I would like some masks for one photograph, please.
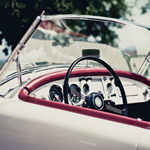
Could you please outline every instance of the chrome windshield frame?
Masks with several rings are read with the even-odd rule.
[[[43,15],[41,19],[42,19],[42,21],[54,20],[55,18],[55,20],[58,19],[63,19],[61,20],[66,19],[80,19],[87,20],[100,21],[104,21],[108,22],[111,21],[109,22],[119,23],[125,25],[134,25],[144,28],[148,30],[150,30],[150,26],[143,25],[138,23],[133,22],[120,19],[118,19],[107,17],[98,16],[86,15],[82,15],[68,14],[69,15],[64,14],[62,15],[46,15],[48,16]]]
[[[57,15],[45,16],[43,11],[41,15],[37,17],[30,27],[29,28],[23,37],[15,48],[12,53],[7,60],[3,66],[0,71],[0,82],[1,82],[6,73],[10,66],[13,62],[16,62],[18,64],[15,66],[19,67],[20,65],[18,63],[18,59],[17,59],[19,55],[22,51],[24,49],[25,45],[30,38],[36,30],[42,21],[62,19],[81,19],[85,20],[102,21],[106,21],[104,22],[110,21],[115,23],[119,23],[125,25],[135,25],[144,28],[148,30],[150,30],[150,27],[143,25],[132,22],[125,21],[120,19],[116,19],[107,17],[96,16],[82,15],[71,15],[73,14],[65,15]],[[16,72],[18,72],[18,78],[19,84],[22,84],[21,73],[21,69],[17,67]]]

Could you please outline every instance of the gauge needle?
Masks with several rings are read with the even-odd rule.
[[[59,99],[59,95],[55,94],[54,93],[54,97],[53,101],[61,101]]]
[[[59,102],[59,97],[56,93],[55,96],[55,97]]]

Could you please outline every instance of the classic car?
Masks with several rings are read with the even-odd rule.
[[[1,62],[0,77],[0,150],[25,150],[72,149],[93,150],[97,149],[108,150],[150,150],[150,78],[150,27],[122,20],[98,16],[80,15],[52,15],[47,16],[42,13],[35,20],[8,58],[4,56]]]

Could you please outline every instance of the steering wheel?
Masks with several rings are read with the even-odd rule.
[[[66,104],[69,104],[68,99],[68,93],[72,93],[81,98],[84,99],[83,107],[93,108],[94,109],[101,110],[106,109],[110,111],[112,111],[118,114],[125,115],[123,116],[128,116],[128,108],[126,96],[123,86],[118,76],[115,72],[107,63],[100,59],[96,57],[90,56],[85,56],[77,59],[71,64],[66,74],[64,82],[63,92],[64,96],[64,100]],[[100,92],[94,92],[87,96],[84,96],[79,93],[76,91],[71,90],[68,83],[70,75],[72,71],[76,64],[84,60],[92,60],[97,62],[104,66],[110,73],[114,78],[114,80],[115,86],[119,87],[123,103],[123,108],[121,109],[119,109],[113,106],[115,105],[110,101],[105,102],[104,99],[103,94]]]

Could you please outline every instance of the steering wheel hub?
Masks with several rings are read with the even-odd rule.
[[[104,105],[104,98],[102,94],[101,93],[97,93],[96,92],[92,93],[88,96],[88,100],[87,105],[88,103],[89,108],[100,110],[103,109]]]

